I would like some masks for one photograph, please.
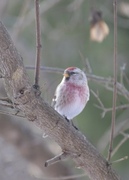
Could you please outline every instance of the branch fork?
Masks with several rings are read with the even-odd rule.
[[[65,152],[63,152],[56,156],[50,159],[45,162],[45,167],[47,167],[61,161],[67,159],[69,157],[71,157],[76,158],[80,156],[80,155],[75,154],[77,153],[71,153],[67,151]]]

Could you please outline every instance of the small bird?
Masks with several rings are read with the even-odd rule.
[[[71,120],[76,116],[81,113],[87,103],[88,99],[89,101],[90,92],[89,94],[89,89],[87,81],[87,78],[84,72],[80,69],[76,67],[68,67],[64,72],[62,81],[61,82],[57,87],[55,94],[55,95],[52,101],[52,105],[56,111],[70,121]]]

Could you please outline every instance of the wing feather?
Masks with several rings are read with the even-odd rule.
[[[56,102],[56,96],[55,94],[52,100],[51,105],[54,109]]]

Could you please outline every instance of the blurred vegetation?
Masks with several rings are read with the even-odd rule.
[[[93,74],[98,76],[107,77],[113,77],[113,38],[114,34],[113,29],[113,2],[108,0],[104,1],[100,0],[97,1],[93,0],[40,0],[41,21],[42,43],[42,60],[41,65],[46,66],[62,68],[64,69],[69,66],[76,66],[82,69],[86,69],[87,74],[85,59],[89,61]],[[35,24],[34,1],[30,0],[10,0],[0,0],[0,16],[10,33],[15,44],[23,58],[25,65],[35,65],[35,54],[36,50],[35,35]],[[90,101],[88,103],[84,111],[77,117],[75,121],[79,128],[101,152],[105,156],[107,156],[109,136],[108,137],[104,134],[109,130],[111,122],[111,111],[106,113],[103,119],[101,116],[102,111],[93,105],[98,104],[96,97],[91,93]],[[118,1],[118,81],[122,78],[125,88],[129,89],[129,44],[129,18],[122,7],[121,3],[126,3],[129,8],[129,1]],[[89,20],[91,12],[91,8],[102,11],[104,21],[106,22],[110,30],[109,34],[101,43],[90,41],[90,24]],[[63,76],[55,73],[49,73],[41,71],[40,84],[42,91],[42,95],[50,104],[56,87]],[[112,108],[112,91],[110,91],[100,83],[97,83],[93,81],[89,81],[89,85],[92,90],[99,93],[99,97],[106,108]],[[129,168],[129,160],[126,160],[119,163],[113,164],[113,166],[123,178],[127,180],[129,176],[128,166]],[[125,130],[128,134],[129,119],[129,109],[125,108],[117,111],[116,118],[116,129],[123,120],[128,119]],[[119,149],[112,160],[116,160],[129,155],[129,140],[127,140]],[[118,95],[117,100],[117,105],[121,105],[128,104],[128,100],[123,97],[123,95]],[[114,141],[114,147],[123,139],[123,135],[118,134]],[[34,75],[33,70],[27,70],[33,83]],[[103,143],[107,145],[104,149],[100,147]],[[121,74],[121,69],[125,64],[125,67]]]

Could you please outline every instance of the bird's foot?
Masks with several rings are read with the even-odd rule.
[[[67,118],[68,117],[64,116],[67,122],[69,122],[69,124],[73,126],[76,130],[79,130],[74,124],[72,120],[67,119]]]
[[[77,130],[79,130],[74,124],[72,120],[70,121],[72,126]]]

